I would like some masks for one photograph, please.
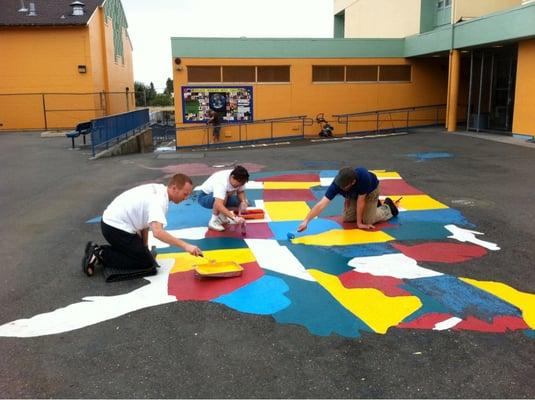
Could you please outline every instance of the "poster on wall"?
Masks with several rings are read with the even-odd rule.
[[[219,113],[226,123],[253,121],[253,103],[252,86],[228,87],[229,86],[205,87],[182,86],[182,95],[183,123],[190,123],[207,122],[209,118],[208,115],[209,110],[213,110]]]

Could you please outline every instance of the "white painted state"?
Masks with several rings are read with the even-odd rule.
[[[188,228],[175,230],[171,230],[167,231],[167,232],[176,237],[185,240],[200,240],[205,238],[206,233],[208,229],[207,227],[194,227],[192,228]],[[156,246],[158,248],[163,248],[170,247],[170,245],[159,240],[154,237],[152,231],[149,231],[148,242],[148,247]]]
[[[451,224],[444,227],[454,235],[447,237],[450,238],[455,239],[461,242],[469,242],[480,246],[492,251],[500,250],[500,248],[494,243],[478,239],[475,235],[484,235],[484,233],[479,232],[461,228],[455,225]]]
[[[320,186],[325,187],[326,187],[330,186],[334,179],[334,177],[320,177]]]
[[[349,266],[354,268],[355,271],[363,273],[369,273],[375,276],[387,276],[402,279],[414,279],[437,276],[443,275],[443,274],[432,270],[420,267],[415,260],[403,254],[388,254],[379,256],[363,257],[355,257],[348,262]]]
[[[452,317],[445,320],[435,324],[433,330],[437,330],[438,331],[450,329],[454,327],[462,321],[462,319],[457,317]]]
[[[153,306],[177,301],[175,297],[167,294],[168,277],[174,262],[173,258],[165,260],[159,260],[160,268],[157,275],[144,278],[151,283],[128,293],[115,296],[98,296],[84,297],[82,302],[76,303],[50,312],[37,315],[28,319],[20,319],[0,326],[0,337],[32,337],[56,334],[71,331],[95,324],[127,314],[134,311]]]
[[[257,181],[251,180],[253,181],[248,181],[245,186],[245,189],[263,189],[264,187],[264,186],[263,182],[259,181]]]
[[[245,239],[245,241],[253,253],[259,266],[263,269],[269,270],[308,281],[315,281],[315,279],[307,272],[305,268],[286,246],[281,246],[276,240],[266,239]]]

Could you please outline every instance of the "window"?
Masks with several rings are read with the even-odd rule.
[[[437,8],[439,9],[444,8],[444,0],[438,0],[437,4]]]
[[[188,72],[188,82],[221,82],[221,68],[218,66],[188,66],[187,70]]]
[[[445,7],[450,7],[451,5],[451,0],[445,0]]]
[[[384,82],[411,82],[411,65],[390,65],[386,66],[384,65],[379,67],[379,81]]]
[[[256,82],[255,70],[255,66],[223,66],[223,82]]]
[[[313,66],[312,77],[313,82],[343,82],[345,78],[345,66]]]
[[[351,82],[376,82],[378,79],[378,66],[374,65],[375,66],[346,66],[346,81]]]
[[[290,82],[290,66],[257,66],[257,82]]]

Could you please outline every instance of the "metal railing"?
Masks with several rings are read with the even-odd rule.
[[[68,92],[24,93],[0,93],[0,130],[36,130],[41,129],[45,130],[52,129],[56,130],[67,129],[72,129],[77,123],[112,114],[129,111],[136,108],[135,103],[135,92],[88,92],[84,93]]]
[[[91,121],[92,125],[91,132],[91,144],[93,157],[98,149],[100,151],[110,147],[110,145],[116,144],[128,137],[138,132],[149,125],[149,108],[129,112],[98,118]]]
[[[445,116],[446,104],[439,104],[437,105],[432,105],[390,109],[353,113],[332,115],[337,119],[337,123],[345,126],[345,135],[350,135],[365,134],[374,131],[378,134],[382,132],[390,132],[402,129],[408,131],[411,126],[418,126],[437,125],[441,122],[445,121]],[[352,129],[357,124],[367,127],[367,129]],[[420,117],[411,118],[412,114],[420,113]],[[445,111],[441,115],[441,109]]]
[[[176,127],[177,139],[176,148],[206,147],[236,144],[238,145],[265,142],[273,142],[281,140],[290,140],[303,139],[305,136],[305,126],[313,126],[313,120],[305,115],[257,120],[249,122],[228,123],[217,125],[206,124],[187,127]],[[230,140],[223,142],[215,142],[210,138],[211,133],[215,127],[221,128],[221,135]]]

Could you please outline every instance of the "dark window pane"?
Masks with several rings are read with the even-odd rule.
[[[251,66],[223,66],[223,82],[255,82],[255,67]]]
[[[344,82],[344,66],[313,66],[313,82]]]
[[[290,66],[257,66],[257,82],[290,82]]]
[[[221,72],[219,66],[187,66],[188,76],[188,82],[221,82]]]
[[[411,65],[390,65],[388,66],[379,66],[379,81],[398,82],[411,82]]]
[[[354,81],[358,82],[365,81],[371,81],[376,82],[378,78],[378,66],[346,66],[346,81]]]

